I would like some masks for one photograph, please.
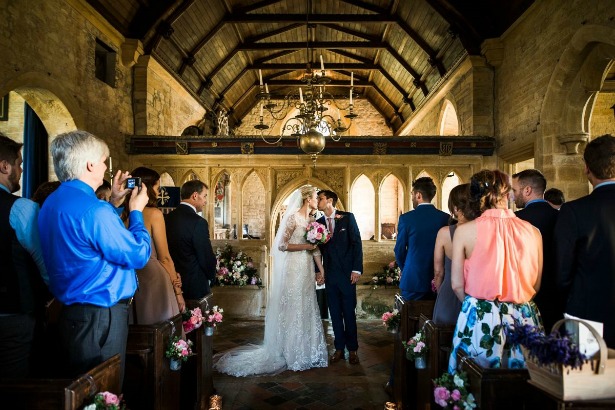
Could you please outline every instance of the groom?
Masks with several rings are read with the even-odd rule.
[[[357,300],[356,293],[356,284],[360,278],[363,261],[361,236],[355,218],[353,214],[335,209],[338,197],[334,192],[328,190],[318,191],[318,209],[324,213],[323,217],[319,218],[318,222],[326,226],[332,234],[332,238],[325,244],[321,246],[325,274],[326,292],[335,338],[335,352],[330,359],[330,363],[335,363],[344,358],[344,349],[347,348],[349,352],[349,364],[359,364],[357,353],[358,345],[355,309]]]

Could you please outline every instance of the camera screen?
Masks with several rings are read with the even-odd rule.
[[[126,188],[130,189],[134,189],[136,185],[136,179],[134,178],[130,178],[126,180]]]

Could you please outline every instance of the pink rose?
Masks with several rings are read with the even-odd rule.
[[[390,269],[393,269],[395,265],[395,261],[391,261],[393,262],[390,262],[388,266],[389,266]]]
[[[120,401],[118,397],[114,394],[109,392],[102,392],[103,397],[106,405],[119,405]]]
[[[456,401],[460,400],[461,396],[460,390],[456,389],[451,392],[451,398],[455,401]]]
[[[425,343],[423,342],[418,342],[414,349],[414,352],[420,353],[425,346]]]
[[[246,266],[250,268],[252,268],[254,266],[252,261],[249,261]]]
[[[185,333],[188,333],[194,330],[195,327],[189,322],[187,321],[185,322],[183,322],[183,328]]]
[[[214,318],[216,322],[221,322],[223,317],[219,312],[217,312],[214,314]]]
[[[461,410],[461,408],[459,406],[455,405],[453,406],[453,410]]]
[[[444,387],[439,386],[441,387],[436,387],[434,390],[434,398],[437,404],[441,406],[441,407],[445,407],[448,405],[447,401],[450,397],[450,392]]]

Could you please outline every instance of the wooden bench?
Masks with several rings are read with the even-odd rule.
[[[127,346],[124,387],[123,389],[124,395],[132,410],[145,409],[166,410],[179,409],[180,376],[179,372],[171,371],[169,365],[169,359],[164,355],[172,336],[181,336],[182,326],[182,318],[180,314],[170,319],[153,325],[130,325]]]
[[[421,315],[427,318],[432,317],[435,300],[426,300],[422,301],[405,301],[401,310],[401,322],[400,331],[396,338],[394,346],[394,393],[395,401],[398,409],[416,409],[417,387],[418,374],[413,362],[406,360],[405,351],[401,343],[402,341],[406,341],[417,333],[420,329],[419,323]]]
[[[204,336],[205,325],[187,335],[194,342],[193,350],[196,355],[183,364],[181,374],[182,382],[181,409],[209,409],[209,397],[214,393],[213,378],[213,337]],[[186,300],[187,309],[192,309],[199,307],[204,312],[212,306],[212,293],[199,300]]]
[[[93,401],[93,396],[99,392],[107,391],[120,395],[120,355],[115,355],[78,378],[74,379],[34,379],[12,380],[0,380],[0,392],[2,408],[36,410],[62,409],[67,410],[77,410]]]
[[[436,404],[433,397],[433,380],[439,377],[447,371],[449,358],[452,347],[452,342],[455,325],[437,325],[425,315],[419,314],[419,330],[423,329],[424,335],[426,340],[426,344],[429,348],[426,359],[427,369],[416,370],[417,380],[416,408],[421,409],[426,409],[430,408],[435,409],[440,408]]]

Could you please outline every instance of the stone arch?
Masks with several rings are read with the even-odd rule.
[[[198,180],[200,179],[198,175],[194,170],[191,169],[185,173],[181,179],[181,183],[180,186],[189,181],[194,180]]]
[[[377,234],[375,227],[376,215],[376,205],[375,200],[377,187],[375,185],[373,180],[363,173],[360,173],[354,180],[351,185],[349,198],[352,206],[351,210],[354,214],[363,240],[370,239]],[[357,191],[362,185],[370,189],[361,193],[361,200],[354,200],[355,195],[359,195]]]
[[[379,212],[380,234],[389,239],[395,239],[399,217],[403,212],[404,208],[405,190],[404,184],[398,176],[391,172],[383,178],[379,186],[379,204],[378,208]]]
[[[174,187],[175,186],[175,182],[173,178],[169,172],[165,171],[164,171],[160,173],[160,181],[161,181],[160,185],[163,186],[170,186]]]
[[[440,186],[441,196],[441,210],[445,212],[449,213],[448,202],[451,190],[457,185],[462,184],[462,180],[458,173],[454,169],[445,174]]]
[[[536,164],[537,168],[542,167],[542,154],[561,151],[558,147],[558,143],[565,145],[567,154],[577,154],[579,144],[587,141],[589,136],[588,121],[595,95],[601,88],[605,75],[615,59],[615,29],[610,27],[595,25],[585,25],[574,34],[558,61],[549,82],[541,110],[540,116],[542,144],[536,147],[535,157],[540,163]]]
[[[438,132],[440,136],[458,135],[462,135],[462,131],[460,129],[460,123],[457,112],[457,106],[453,96],[450,94],[443,99],[438,121]]]
[[[266,232],[266,221],[264,217],[266,213],[266,193],[265,186],[262,181],[258,172],[252,169],[244,178],[241,184],[241,212],[242,230],[246,225],[249,229],[246,233],[254,237],[262,238]]]

